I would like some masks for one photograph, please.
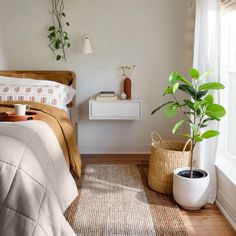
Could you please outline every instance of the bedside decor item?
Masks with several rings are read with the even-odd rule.
[[[130,78],[134,68],[135,68],[135,65],[130,66],[126,65],[125,66],[121,66],[122,72],[123,72],[122,75],[123,75],[125,79],[124,80],[124,93],[126,93],[127,97],[127,99],[131,99],[132,95],[131,97],[131,91],[132,83]]]
[[[151,189],[161,193],[168,194],[172,194],[173,182],[173,171],[177,168],[181,167],[188,166],[190,162],[191,148],[187,143],[180,142],[168,140],[163,140],[160,135],[156,132],[152,132],[151,135],[152,142],[150,160],[149,160],[148,183]]]
[[[18,116],[24,116],[26,113],[26,109],[30,109],[30,106],[26,104],[14,104],[15,114]]]
[[[82,50],[83,54],[92,54],[93,52],[91,44],[89,38],[87,34],[84,34],[82,37]]]
[[[122,100],[126,100],[127,95],[125,94],[127,93],[122,92],[120,95],[120,99]]]
[[[57,62],[58,61],[62,59],[66,62],[66,52],[65,50],[71,46],[68,34],[64,28],[69,26],[69,22],[64,22],[64,20],[66,16],[64,10],[64,0],[51,0],[52,8],[51,14],[53,23],[48,29],[49,48],[51,49],[53,53],[56,57]]]
[[[31,120],[39,120],[39,116],[38,113],[34,112],[27,111],[25,114],[26,115],[16,115],[16,113],[14,112],[0,112],[0,122],[15,122]]]
[[[190,134],[181,134],[189,139],[192,144],[190,167],[175,170],[173,176],[173,193],[175,201],[181,206],[186,209],[194,210],[199,209],[207,203],[208,195],[209,174],[204,170],[193,167],[195,162],[193,156],[194,149],[197,143],[209,138],[219,135],[219,130],[202,130],[208,127],[208,123],[211,121],[219,121],[226,113],[224,107],[218,104],[214,103],[214,98],[208,91],[224,89],[224,85],[218,82],[204,82],[204,78],[210,74],[210,72],[206,72],[201,75],[198,70],[191,68],[189,72],[192,79],[192,81],[187,80],[177,72],[173,72],[169,77],[169,86],[164,90],[164,95],[171,95],[173,99],[163,104],[151,112],[152,115],[157,111],[166,106],[165,115],[170,118],[175,116],[177,109],[180,109],[186,118],[177,122],[172,129],[173,134],[186,123],[190,129]],[[178,99],[176,95],[177,90],[185,93],[189,97],[182,100]]]

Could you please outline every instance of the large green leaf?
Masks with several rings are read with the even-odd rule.
[[[167,106],[165,110],[165,115],[167,118],[171,118],[175,116],[176,114],[176,110],[177,108],[175,104],[170,104],[172,105]]]
[[[199,77],[199,73],[197,69],[193,68],[191,68],[189,74],[190,72],[190,76],[194,79],[197,80]]]
[[[181,120],[177,122],[174,126],[172,130],[173,135],[175,133],[176,133],[177,130],[184,124],[185,120]]]
[[[224,86],[224,85],[218,82],[208,82],[210,83],[206,83],[199,86],[199,89],[200,91],[205,90],[217,90],[226,88]]]
[[[214,99],[212,95],[210,94],[208,94],[205,98],[204,100],[206,101],[206,104],[213,104],[214,103]]]
[[[212,118],[217,119],[221,118],[222,117],[226,114],[226,112],[223,106],[216,104],[210,104],[209,106],[208,104],[206,111],[206,115],[207,115]]]
[[[216,130],[209,130],[205,132],[200,136],[205,139],[206,139],[214,137],[220,134],[220,132]]]
[[[195,96],[196,92],[194,88],[188,85],[184,84],[180,85],[179,84],[179,89],[183,91],[194,98],[195,98]]]
[[[171,101],[169,101],[165,103],[155,109],[151,112],[151,116],[152,115],[159,110],[165,106],[169,104],[173,104],[175,102]]]

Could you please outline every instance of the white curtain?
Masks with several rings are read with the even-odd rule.
[[[202,73],[211,69],[214,72],[208,77],[208,81],[219,81],[220,65],[219,61],[220,51],[220,0],[196,0],[196,14],[195,25],[194,48],[194,53],[193,66],[198,69]],[[194,154],[197,159],[197,164],[198,166],[207,170],[210,176],[210,181],[209,196],[208,203],[214,203],[216,196],[216,186],[215,161],[217,142],[217,138],[211,138],[213,139],[205,140],[196,146],[196,151]],[[217,125],[218,124],[214,123],[208,128],[213,129],[217,129]],[[218,102],[217,94],[216,92],[215,96],[215,102]]]

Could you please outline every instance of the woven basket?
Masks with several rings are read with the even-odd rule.
[[[148,181],[149,187],[158,192],[168,194],[172,194],[173,176],[173,171],[177,168],[182,167],[189,166],[190,162],[190,158],[192,145],[190,140],[186,143],[175,141],[163,140],[158,133],[152,132],[151,136],[152,140],[151,152],[149,164]]]

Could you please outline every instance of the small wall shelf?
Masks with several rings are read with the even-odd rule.
[[[107,100],[103,101],[98,101],[94,99],[96,98],[91,98],[89,101],[89,119],[92,120],[140,120],[142,117],[142,101],[139,99],[135,98],[128,100],[117,100],[111,101]]]

